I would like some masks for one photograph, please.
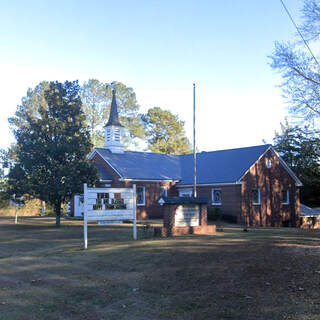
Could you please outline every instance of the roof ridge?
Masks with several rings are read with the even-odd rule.
[[[151,154],[167,156],[180,156],[178,155],[172,154],[160,153],[145,151],[140,151],[128,150],[124,150],[125,153],[129,153],[130,151],[130,153],[145,154]],[[94,149],[110,150],[108,148],[102,147],[96,147]]]
[[[204,151],[198,152],[198,154],[203,152],[207,153],[214,152],[229,151],[234,150],[249,149],[252,148],[263,147],[265,146],[266,148],[272,146],[272,144],[264,144],[260,145],[257,145],[245,147],[239,147],[235,148],[223,149],[208,151]]]
[[[272,144],[261,144],[263,145],[259,145],[244,147],[232,148],[228,149],[224,149],[208,151],[201,151],[196,153],[197,155],[203,153],[210,153],[228,151],[239,150],[255,148],[260,147],[264,147],[269,148],[267,147],[272,147]],[[178,157],[194,155],[192,154],[194,153],[180,154],[179,155],[175,154],[159,153],[147,151],[140,151],[130,150],[126,150],[123,152],[139,153],[150,154],[161,155]],[[108,150],[108,148],[100,147],[95,147],[95,149],[101,149]]]

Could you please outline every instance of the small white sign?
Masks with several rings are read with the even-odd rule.
[[[199,216],[200,210],[199,205],[193,204],[186,204],[184,205],[179,205],[175,213],[175,226],[179,227],[190,226],[199,226]]]

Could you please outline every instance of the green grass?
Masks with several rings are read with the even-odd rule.
[[[132,225],[103,226],[89,225],[89,244],[87,252],[83,250],[83,230],[81,221],[63,220],[61,229],[56,230],[54,218],[28,218],[22,217],[18,225],[13,225],[13,218],[0,218],[0,320],[59,319],[200,319],[262,319],[311,320],[320,319],[320,232],[316,230],[282,229],[251,229],[246,233],[236,226],[224,225],[223,231],[214,236],[186,236],[164,239],[150,237],[151,233],[143,234],[140,226],[137,241],[132,241]]]

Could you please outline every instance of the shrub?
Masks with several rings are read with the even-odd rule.
[[[208,207],[207,212],[208,220],[211,221],[216,221],[220,220],[222,215],[221,208],[217,207]]]

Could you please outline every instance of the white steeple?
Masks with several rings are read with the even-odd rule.
[[[117,107],[115,89],[113,89],[112,92],[112,100],[110,112],[110,116],[108,122],[105,127],[105,143],[104,147],[108,149],[113,153],[124,153],[124,147],[121,140],[122,140],[122,129],[123,127],[120,122],[119,119]]]

